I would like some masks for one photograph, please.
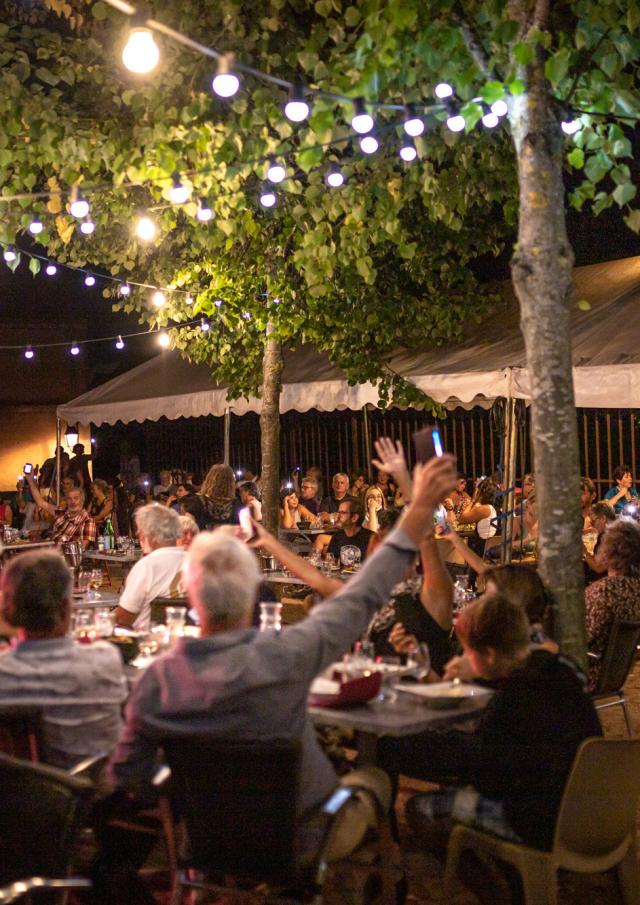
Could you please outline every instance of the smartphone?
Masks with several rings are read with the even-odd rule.
[[[23,473],[28,475],[32,474],[33,469],[33,465],[30,463],[25,463],[23,467]]]
[[[249,508],[245,507],[239,511],[239,521],[245,543],[253,540],[257,537],[257,533],[253,524]]]
[[[440,430],[436,427],[427,427],[413,434],[413,439],[416,452],[416,458],[418,462],[423,463],[428,461],[432,458],[442,456],[444,452]]]
[[[434,527],[440,527],[444,531],[448,530],[447,512],[444,506],[440,504],[434,512],[433,520],[434,524]]]

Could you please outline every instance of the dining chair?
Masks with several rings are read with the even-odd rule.
[[[42,709],[29,705],[12,705],[0,707],[0,752],[15,757],[36,762],[40,760],[44,746],[43,741],[43,720]]]
[[[186,597],[157,597],[150,603],[150,621],[152,625],[164,624],[165,620],[165,611],[167,607],[185,607],[187,610],[187,624],[190,624],[189,613],[190,605]]]
[[[454,883],[462,853],[467,849],[507,862],[518,870],[522,878],[525,905],[558,905],[557,873],[560,869],[581,873],[599,873],[616,868],[624,905],[640,905],[640,876],[635,825],[640,786],[637,779],[640,769],[640,740],[591,738],[583,742],[577,753],[565,789],[558,817],[551,851],[544,851],[507,841],[462,824],[455,825],[450,838],[445,875],[445,893],[451,900],[454,896]]]
[[[592,695],[596,709],[601,710],[616,706],[622,706],[628,734],[633,735],[631,722],[624,690],[624,686],[633,663],[640,640],[640,622],[617,620],[612,625],[603,658],[597,686]]]

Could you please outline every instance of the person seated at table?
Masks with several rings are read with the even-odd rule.
[[[316,495],[318,500],[322,500],[324,495],[323,473],[321,468],[317,465],[310,465],[306,470],[303,477],[303,481],[308,478],[312,481],[315,481],[317,486]]]
[[[316,518],[320,512],[320,502],[318,498],[318,492],[319,486],[316,479],[305,476],[301,480],[299,499],[302,505]]]
[[[300,502],[298,496],[295,491],[285,487],[280,491],[280,505],[281,527],[285,529],[289,529],[296,528],[300,521],[315,522],[316,516],[305,506]]]
[[[153,486],[153,495],[154,499],[158,499],[163,494],[172,495],[175,491],[175,486],[172,481],[171,471],[165,469],[160,471],[159,476],[159,483]]]
[[[333,476],[332,483],[332,493],[323,499],[320,506],[320,513],[324,522],[328,521],[330,514],[337,513],[341,502],[354,499],[349,496],[349,476],[345,473],[337,473]]]
[[[51,537],[54,543],[64,543],[74,541],[80,541],[85,551],[97,538],[97,532],[96,523],[85,508],[85,493],[81,488],[75,487],[67,492],[66,499],[66,508],[62,509],[47,501],[43,498],[32,475],[24,475],[36,505],[54,517]]]
[[[585,585],[599,579],[607,570],[599,555],[605,530],[616,518],[615,512],[608,503],[603,501],[592,504],[589,515],[592,531],[583,533],[583,559],[585,570]]]
[[[256,484],[252,482],[247,481],[240,484],[238,491],[242,506],[248,509],[253,520],[257,522],[262,522],[262,505],[260,499],[260,493]]]
[[[590,515],[590,511],[591,507],[596,500],[596,490],[595,485],[591,479],[587,477],[583,477],[580,481],[580,498],[582,522],[582,530],[587,532],[591,530]]]
[[[236,479],[233,471],[230,466],[219,463],[212,466],[207,473],[201,485],[199,496],[202,500],[206,513],[206,526],[202,525],[198,522],[200,528],[214,528],[219,525],[230,524],[238,524],[238,512],[243,506],[236,498]]]
[[[378,470],[376,474],[376,480],[373,486],[379,489],[382,494],[384,502],[384,507],[393,506],[397,489],[397,488],[389,473],[383,470]]]
[[[97,528],[102,529],[107,518],[111,519],[116,537],[118,534],[117,525],[113,502],[113,490],[106,481],[99,479],[95,479],[91,484],[91,502],[88,510],[96,523]]]
[[[444,502],[445,511],[451,515],[451,522],[454,527],[456,526],[458,517],[462,511],[466,510],[471,505],[471,498],[467,492],[467,478],[465,474],[459,471],[457,475],[456,484],[453,492]]]
[[[383,511],[387,510],[387,506],[384,494],[377,485],[372,485],[365,493],[363,506],[364,514],[363,526],[373,532],[379,531],[379,524],[380,516]]]
[[[612,624],[617,620],[640,621],[640,525],[631,518],[622,516],[609,524],[604,531],[598,555],[599,562],[606,568],[606,575],[588,586],[585,591],[585,604],[587,635],[589,652],[595,655],[597,659],[590,657],[589,672],[589,682],[592,689],[596,687]]]
[[[337,514],[339,530],[331,537],[326,552],[332,555],[339,563],[342,546],[356,546],[361,554],[361,563],[365,560],[368,554],[371,538],[375,536],[373,531],[361,526],[362,516],[362,508],[357,502],[350,499],[345,499],[340,502]]]
[[[183,547],[177,546],[181,534],[180,517],[172,510],[157,503],[150,503],[136,510],[134,518],[143,556],[133,567],[128,575],[115,612],[117,626],[145,630],[149,628],[152,601],[158,597],[181,597],[181,574],[185,551]]]
[[[184,514],[179,516],[180,529],[181,533],[178,539],[177,545],[183,549],[188,550],[193,540],[200,530],[195,520],[191,515]]]
[[[622,465],[615,468],[613,472],[613,478],[616,483],[605,495],[604,499],[614,510],[617,516],[626,512],[634,516],[637,513],[640,500],[638,493],[633,485],[633,479],[630,467],[627,465]],[[627,511],[628,506],[636,507]]]
[[[421,538],[432,523],[434,509],[453,485],[455,475],[453,458],[446,456],[417,467],[414,476],[413,503],[399,524],[366,565],[337,595],[313,610],[309,616],[278,635],[258,632],[250,626],[260,574],[253,552],[227,529],[197,536],[187,556],[185,583],[187,598],[199,617],[203,637],[180,639],[173,650],[152,662],[133,688],[126,709],[126,726],[110,765],[110,775],[118,791],[112,800],[112,808],[135,808],[135,795],[154,777],[160,740],[176,734],[197,733],[220,739],[299,739],[302,749],[297,811],[301,819],[300,842],[303,851],[323,802],[343,783],[365,789],[377,798],[384,811],[389,805],[389,784],[382,771],[365,766],[339,780],[319,746],[306,706],[311,681],[346,651],[360,637],[374,613],[413,562]],[[110,832],[97,827],[101,853],[93,876],[95,901],[125,903],[152,902],[135,871],[141,865],[154,839],[139,833],[135,841],[121,830]],[[359,794],[342,812],[331,838],[330,860],[339,859],[357,848],[368,827],[377,823],[370,794]],[[104,827],[109,805],[102,809]]]
[[[108,641],[97,641],[88,645],[76,643],[69,636],[72,607],[72,575],[62,556],[55,550],[42,550],[23,553],[9,561],[0,578],[2,617],[17,631],[18,644],[0,653],[0,707],[26,705],[43,711],[44,749],[40,756],[47,763],[67,769],[87,757],[112,752],[121,729],[121,708],[127,694],[121,655]]]
[[[495,536],[498,530],[496,522],[497,512],[495,502],[500,488],[492,478],[485,478],[480,480],[475,490],[469,506],[460,513],[457,520],[460,525],[475,525],[475,531],[468,539],[469,545],[478,555],[483,555],[487,539]]]
[[[550,849],[560,802],[576,751],[585,738],[602,735],[601,725],[586,687],[585,677],[568,658],[530,647],[530,625],[523,607],[500,593],[486,594],[463,610],[456,623],[456,633],[475,676],[495,689],[474,732],[457,730],[429,731],[403,739],[381,739],[379,763],[390,772],[426,780],[444,774],[457,776],[466,788],[447,788],[413,797],[407,805],[407,819],[416,832],[430,836],[447,835],[454,820],[459,820],[495,835],[546,850]]]

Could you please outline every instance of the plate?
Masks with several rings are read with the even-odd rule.
[[[469,701],[473,698],[482,699],[494,694],[492,690],[479,685],[463,683],[442,682],[429,684],[398,684],[394,686],[394,690],[411,695],[432,709],[454,709]]]
[[[342,683],[319,677],[315,679],[309,691],[308,703],[312,706],[324,708],[353,706],[365,703],[379,695],[382,677],[380,672],[372,672]]]

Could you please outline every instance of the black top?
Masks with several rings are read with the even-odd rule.
[[[338,512],[340,503],[348,501],[357,503],[356,498],[347,494],[342,499],[338,500],[332,495],[325,497],[320,504],[320,511],[323,512],[334,513]]]
[[[349,545],[356,546],[361,552],[362,557],[361,561],[364,561],[367,555],[370,539],[374,533],[368,529],[360,528],[354,536],[348,537],[342,530],[333,535],[328,547],[328,552],[332,554],[339,560],[341,547]]]
[[[309,499],[305,499],[298,495],[300,504],[306,508],[312,513],[317,516],[321,510],[320,509],[320,504],[318,500],[315,496]]]

